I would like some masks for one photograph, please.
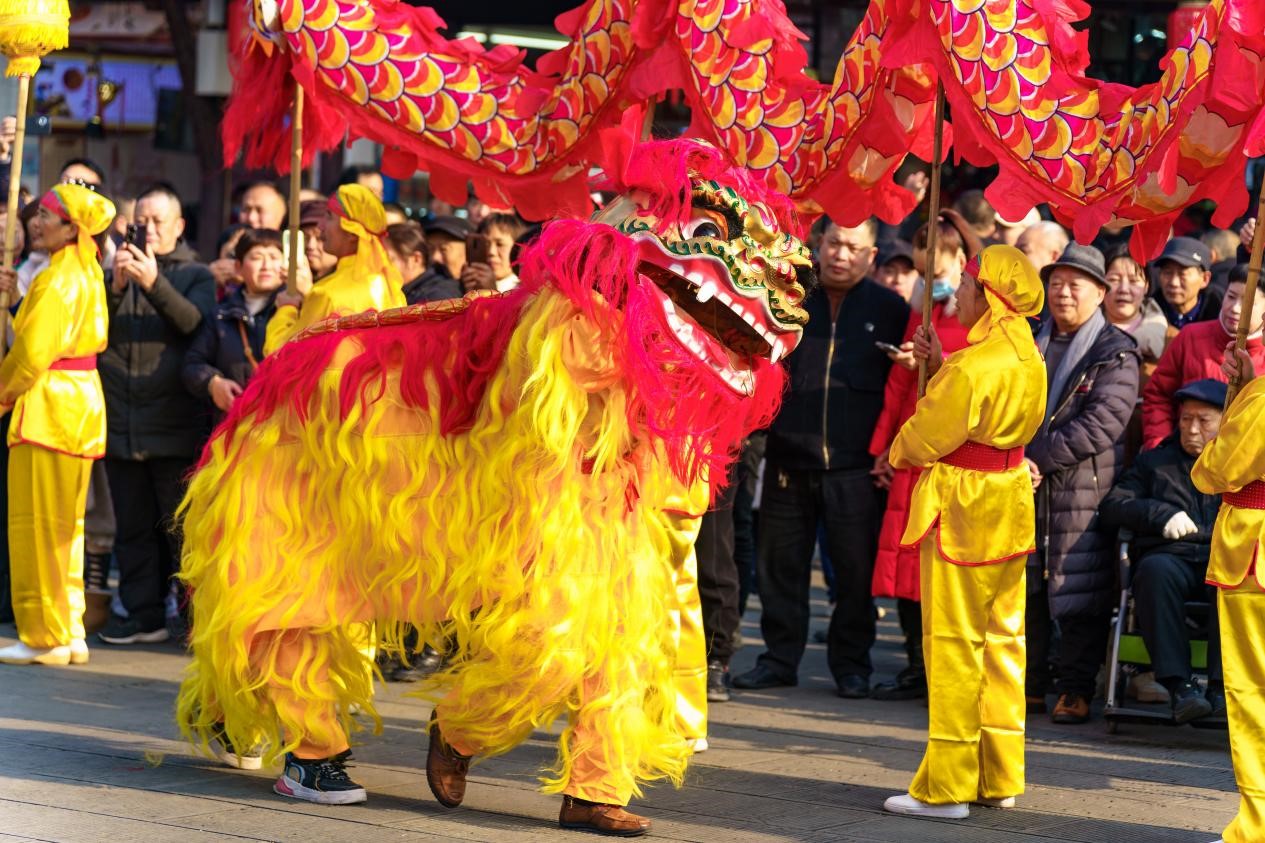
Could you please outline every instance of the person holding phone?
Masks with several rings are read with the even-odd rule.
[[[514,245],[518,238],[527,228],[515,214],[505,213],[488,214],[480,223],[476,234],[469,238],[466,251],[467,261],[460,274],[460,280],[465,291],[478,290],[494,290],[498,292],[506,292],[518,286],[519,280],[515,274],[512,262]]]
[[[906,526],[912,494],[921,470],[917,468],[893,469],[889,462],[889,449],[902,424],[914,414],[917,399],[917,365],[912,352],[914,331],[922,324],[923,284],[932,283],[932,324],[947,355],[967,345],[967,329],[959,323],[954,293],[961,281],[964,266],[981,252],[982,244],[972,228],[955,210],[943,209],[938,222],[935,257],[928,255],[929,225],[924,225],[914,236],[912,258],[917,272],[925,279],[915,285],[910,316],[901,347],[879,344],[896,365],[889,370],[884,395],[883,408],[870,443],[870,453],[875,459],[872,475],[877,486],[889,489],[871,586],[874,597],[896,597],[898,616],[904,637],[908,664],[893,680],[876,684],[871,696],[881,700],[902,700],[926,697],[926,682],[922,643],[918,549],[901,547],[900,540]]]
[[[98,637],[106,643],[120,645],[160,642],[170,637],[166,622],[178,615],[171,593],[170,578],[178,565],[181,543],[168,528],[183,493],[183,477],[199,452],[207,431],[203,404],[185,391],[181,378],[184,357],[194,334],[215,307],[215,278],[183,239],[185,224],[180,197],[172,186],[158,183],[141,193],[136,200],[132,241],[121,244],[105,277],[110,340],[98,363],[106,400],[108,430],[106,471],[117,523],[114,551],[120,570],[119,597],[128,615],[113,617]]]
[[[383,241],[387,230],[386,213],[381,201],[368,189],[358,184],[341,185],[328,201],[321,227],[321,240],[324,252],[339,258],[335,270],[295,296],[286,292],[277,297],[277,312],[268,325],[264,353],[272,354],[305,329],[333,315],[350,315],[368,310],[382,310],[406,306],[400,274],[391,260]]]

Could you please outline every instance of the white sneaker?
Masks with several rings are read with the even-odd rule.
[[[64,666],[69,664],[71,659],[71,650],[69,646],[58,646],[50,648],[40,649],[28,647],[22,641],[0,650],[0,663],[16,665],[26,665],[35,664],[57,666]]]
[[[974,804],[992,808],[1003,809],[1015,808],[1016,798],[1013,796],[1001,798],[991,798],[981,797],[974,800]]]
[[[938,805],[934,805],[922,802],[907,794],[903,794],[888,798],[884,804],[884,810],[893,813],[947,819],[966,819],[969,815],[969,806],[964,803],[954,803]]]
[[[688,742],[694,754],[699,754],[708,750],[709,744],[706,737],[699,738],[691,739]]]
[[[69,645],[70,655],[70,659],[69,663],[73,665],[83,665],[88,663],[90,655],[85,639],[73,639]]]

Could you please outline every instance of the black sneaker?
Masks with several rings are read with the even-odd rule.
[[[708,661],[707,674],[706,697],[709,702],[730,702],[731,696],[728,684],[729,674],[726,666],[718,660]]]
[[[1213,705],[1206,699],[1197,683],[1191,680],[1187,680],[1182,682],[1170,691],[1172,702],[1173,719],[1176,724],[1183,724],[1207,716],[1213,711]]]
[[[105,643],[116,645],[127,645],[141,643],[159,643],[167,641],[170,635],[165,623],[161,623],[157,626],[146,626],[141,624],[134,618],[124,618],[114,615],[103,630],[98,633],[98,638]]]
[[[907,667],[898,674],[894,681],[880,683],[874,686],[870,695],[872,699],[883,701],[899,701],[926,698],[927,690],[925,672],[922,668]]]
[[[232,768],[252,771],[262,769],[262,748],[257,746],[241,752],[235,748],[220,724],[216,729],[211,742],[212,751],[221,762]]]
[[[363,802],[368,799],[365,789],[353,781],[346,773],[346,766],[352,753],[348,750],[329,758],[305,760],[297,758],[291,753],[286,754],[284,772],[274,784],[274,791],[281,795],[320,804],[350,804]]]

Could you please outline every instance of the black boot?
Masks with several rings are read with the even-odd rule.
[[[731,698],[729,687],[729,675],[727,666],[718,660],[710,660],[708,664],[707,674],[706,697],[709,702],[728,702]]]
[[[905,599],[898,599],[897,604],[898,615],[905,640],[904,645],[910,665],[900,672],[894,681],[879,683],[871,691],[871,698],[886,701],[908,700],[925,698],[927,694],[926,676],[923,656],[921,606],[918,602]]]

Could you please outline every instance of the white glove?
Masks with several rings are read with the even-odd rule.
[[[1186,512],[1182,511],[1172,516],[1163,527],[1162,534],[1164,538],[1171,540],[1179,540],[1198,532],[1198,527]]]

